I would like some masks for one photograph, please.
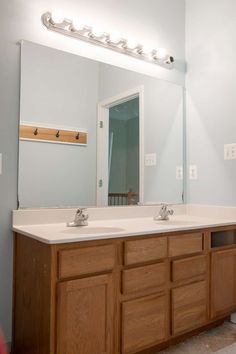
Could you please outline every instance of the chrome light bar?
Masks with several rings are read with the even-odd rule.
[[[65,19],[59,22],[55,22],[51,13],[47,12],[42,15],[42,22],[47,28],[49,30],[78,39],[116,51],[120,53],[128,55],[133,57],[139,59],[152,63],[160,65],[171,70],[174,66],[174,58],[170,55],[163,49],[152,50],[151,52],[145,52],[143,47],[140,43],[132,47],[128,45],[128,40],[121,38],[117,40],[112,40],[110,34],[104,32],[100,35],[94,34],[92,27],[85,26],[81,28],[76,28],[71,20]]]

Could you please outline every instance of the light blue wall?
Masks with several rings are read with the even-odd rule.
[[[198,180],[188,181],[188,202],[193,203],[236,206],[236,160],[224,161],[224,143],[236,143],[236,71],[235,67],[236,47],[236,0],[186,0],[186,41],[188,69],[186,82],[187,88],[187,142],[188,164],[198,165]]]
[[[28,42],[24,42],[21,52],[21,96],[20,119],[25,122],[53,126],[68,129],[85,129],[88,133],[88,146],[79,146],[26,141],[20,141],[19,152],[19,195],[20,207],[31,207],[88,206],[96,205],[96,132],[99,62]]]

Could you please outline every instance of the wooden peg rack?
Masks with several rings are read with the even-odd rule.
[[[46,142],[63,143],[79,145],[87,145],[87,132],[76,131],[59,129],[53,128],[46,128],[34,126],[24,125],[20,125],[20,139],[25,140],[42,141]]]

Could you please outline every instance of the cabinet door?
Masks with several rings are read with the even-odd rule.
[[[143,298],[125,302],[122,305],[122,353],[135,353],[143,349],[153,346],[166,339],[167,317],[167,296],[164,294],[155,295],[143,297]]]
[[[183,286],[172,290],[172,334],[174,335],[189,331],[190,330],[204,324],[207,320],[207,283],[205,280],[199,282],[188,285]]]
[[[218,251],[212,254],[212,260],[211,267],[212,271],[211,276],[211,316],[214,317],[220,316],[228,313],[236,309],[236,249],[230,249],[232,250]]]
[[[58,290],[57,335],[57,354],[112,354],[112,325],[113,319],[112,310],[113,306],[112,301],[113,296],[112,289],[112,275],[109,274],[76,280],[68,281],[58,284]]]

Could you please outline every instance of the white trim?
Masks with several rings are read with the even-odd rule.
[[[108,205],[104,197],[108,195],[108,175],[107,170],[104,165],[104,147],[106,147],[105,143],[107,138],[106,135],[108,134],[109,114],[108,109],[116,105],[127,101],[134,97],[139,96],[139,202],[142,203],[144,202],[144,86],[142,85],[137,87],[123,92],[117,95],[104,100],[98,103],[98,109],[97,132],[97,189],[97,206],[101,206]],[[99,179],[103,180],[103,187],[99,187]],[[100,128],[100,121],[104,122],[103,123],[103,129]]]
[[[83,143],[85,144],[79,143],[73,143],[69,142],[55,141],[39,139],[23,138],[20,137],[19,140],[21,141],[25,141],[41,143],[56,144],[72,145],[77,146],[83,146],[85,147],[89,144],[85,143],[87,144]]]

